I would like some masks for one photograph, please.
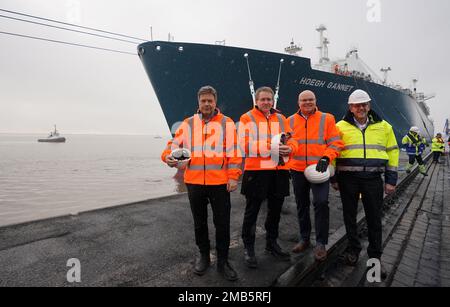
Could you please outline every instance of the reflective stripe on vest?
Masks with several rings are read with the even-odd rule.
[[[212,170],[221,170],[223,167],[223,163],[221,164],[215,164],[197,165],[188,165],[188,169],[194,171],[200,171],[207,170],[205,171]]]
[[[241,169],[241,164],[229,164],[227,165],[228,169]]]
[[[290,122],[290,124],[289,122],[292,131],[294,131],[295,117],[295,115],[293,115],[292,117],[291,115]]]
[[[394,146],[386,148],[386,149],[387,152],[398,149],[400,148],[397,146]]]
[[[325,124],[326,116],[325,112],[324,114],[323,112],[320,120],[319,131],[319,135],[318,140],[324,140]]]
[[[345,165],[339,166],[338,164],[337,169],[339,171],[360,172],[383,172],[385,171],[385,167],[374,167],[356,166],[343,166]]]
[[[281,133],[285,133],[285,124],[281,115],[277,113],[276,115],[278,119],[281,129]]]
[[[382,151],[386,151],[386,147],[381,145],[376,145],[368,144],[364,145],[362,144],[359,144],[355,145],[348,145],[344,147],[344,150],[364,149],[374,149]]]
[[[315,156],[294,156],[293,159],[299,161],[307,161],[305,160],[312,161],[318,161],[323,157]]]
[[[335,142],[334,141],[342,139],[339,137],[341,136],[336,136],[331,138],[327,140],[324,141],[328,144],[329,143]]]
[[[332,141],[340,139],[340,137],[339,136],[331,138],[328,140],[324,140],[325,129],[326,117],[326,113],[322,113],[320,120],[319,127],[318,139],[303,139],[297,140],[298,144],[315,144],[322,145]],[[295,115],[291,117],[290,122],[291,127],[294,132],[294,123]]]

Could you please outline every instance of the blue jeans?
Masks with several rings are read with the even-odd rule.
[[[324,245],[328,244],[329,229],[329,208],[328,204],[329,188],[329,181],[321,184],[313,184],[306,180],[303,172],[291,171],[296,202],[297,206],[297,210],[300,232],[300,237],[302,241],[310,241],[311,229],[312,229],[310,215],[310,191],[312,189],[315,220],[316,243]]]

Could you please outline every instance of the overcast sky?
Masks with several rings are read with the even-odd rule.
[[[412,78],[419,79],[418,91],[437,94],[436,98],[428,102],[435,122],[435,131],[442,131],[445,119],[449,117],[450,53],[450,24],[448,17],[450,10],[449,0],[318,0],[314,1],[288,0],[171,0],[0,0],[1,8],[149,39],[151,25],[155,40],[166,40],[169,32],[174,36],[175,41],[209,43],[225,39],[227,45],[282,52],[292,38],[303,47],[302,56],[311,58],[314,64],[318,59],[318,35],[314,28],[323,22],[328,28],[330,58],[343,57],[352,46],[358,47],[361,58],[375,71],[387,66],[391,67],[390,81],[412,87]],[[55,44],[0,34],[0,132],[47,133],[55,123],[63,133],[136,134],[157,134],[168,135],[169,131],[151,85],[137,56],[120,54]],[[135,45],[116,42],[0,18],[0,31],[17,33],[135,52]],[[15,16],[1,11],[0,15]]]

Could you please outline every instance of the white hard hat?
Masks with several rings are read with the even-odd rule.
[[[277,147],[281,142],[282,137],[286,137],[286,135],[285,133],[281,133],[281,134],[276,135],[272,137],[271,142],[271,151],[274,152],[278,150],[278,147]],[[289,157],[283,157],[284,162],[287,163],[289,161]],[[272,150],[272,148],[274,148],[277,150]]]
[[[329,165],[328,169],[323,173],[316,171],[316,168],[317,164],[314,164],[309,166],[305,169],[304,174],[307,180],[311,183],[318,184],[323,183],[327,181],[333,176],[335,171],[333,166]]]
[[[357,89],[350,95],[348,100],[348,104],[355,104],[366,103],[371,101],[371,99],[367,92],[363,91],[364,90]]]
[[[420,131],[420,129],[416,126],[412,126],[410,129],[410,131],[417,133],[421,132]]]
[[[176,167],[179,169],[185,169],[191,159],[191,152],[189,149],[185,148],[180,148],[172,150],[171,154],[171,157],[178,161],[178,165]]]

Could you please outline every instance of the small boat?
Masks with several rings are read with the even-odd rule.
[[[47,138],[43,139],[38,139],[38,142],[48,142],[61,143],[66,141],[65,137],[61,136],[60,135],[56,128],[56,124],[54,127],[54,131],[50,132],[49,136]]]

